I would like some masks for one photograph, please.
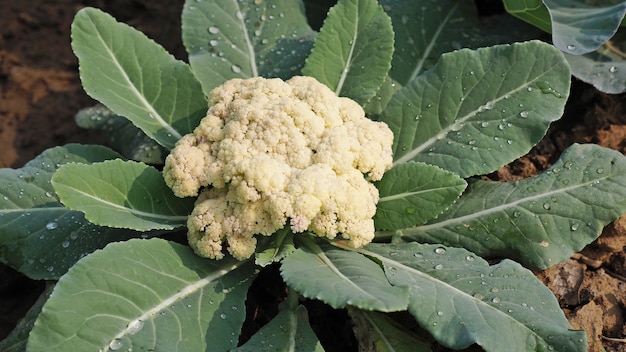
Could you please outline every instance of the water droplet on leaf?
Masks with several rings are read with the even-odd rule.
[[[110,342],[109,347],[110,349],[114,351],[120,350],[123,346],[123,343],[121,339],[114,339]]]

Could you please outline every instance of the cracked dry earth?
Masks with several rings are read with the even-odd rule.
[[[183,1],[151,0],[63,0],[52,2],[0,2],[0,132],[0,167],[19,167],[47,148],[72,142],[85,143],[104,143],[101,137],[80,129],[74,124],[73,117],[78,110],[95,104],[82,90],[78,75],[77,62],[70,48],[70,24],[75,13],[83,6],[98,7],[144,32],[179,58],[186,57],[180,39],[180,13]],[[626,351],[626,217],[606,227],[601,237],[569,260],[536,274],[557,296],[563,309],[574,328],[587,330],[590,351]],[[568,146],[574,143],[594,143],[626,153],[626,102],[624,95],[610,96],[599,93],[592,88],[575,80],[564,118],[553,125],[545,139],[527,155],[488,176],[492,180],[511,181],[532,176],[550,166]],[[43,284],[29,280],[7,267],[0,265],[0,339],[7,335],[42,291]],[[354,338],[346,339],[336,333],[350,331],[345,312],[330,319],[323,314],[337,314],[318,304],[311,303],[311,322],[320,335],[329,334],[323,341],[345,350],[355,350]],[[261,307],[276,306],[282,293],[259,292],[250,303]],[[334,335],[329,332],[328,321],[342,320]],[[276,309],[255,309],[261,312],[272,312]]]

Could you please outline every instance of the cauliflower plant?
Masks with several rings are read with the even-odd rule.
[[[222,245],[226,241],[228,250],[235,258],[246,259],[254,253],[257,234],[268,236],[287,225],[296,233],[307,231],[332,239],[339,234],[355,247],[360,247],[374,238],[374,216],[379,196],[376,188],[369,182],[381,179],[383,173],[391,167],[393,134],[386,124],[369,120],[360,106],[351,99],[340,97],[313,78],[297,76],[288,80],[256,78],[229,80],[210,93],[210,108],[198,127],[179,141],[166,160],[163,172],[166,182],[178,197],[199,196],[188,222],[188,236],[191,247],[201,256],[216,259],[223,258]]]

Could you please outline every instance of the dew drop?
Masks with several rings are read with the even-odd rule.
[[[485,127],[489,126],[489,122],[484,121],[483,122],[482,121],[480,125],[481,127]]]
[[[220,318],[224,320],[227,318],[227,315],[223,313],[221,315],[220,313]]]
[[[599,174],[603,174],[604,173],[604,169],[603,168],[599,168],[595,171]]]
[[[437,315],[439,316],[443,316],[445,314],[441,311],[437,311]]]
[[[235,73],[239,73],[241,72],[241,68],[240,67],[236,65],[232,65],[231,68],[231,70]]]
[[[214,26],[210,26],[208,29],[208,32],[212,34],[218,34],[220,32],[219,28],[218,28]]]
[[[412,207],[407,207],[405,210],[407,214],[414,214],[416,211],[416,209]]]
[[[471,261],[469,262],[475,261],[475,257],[473,255],[469,255],[465,257],[466,261]]]
[[[59,225],[55,222],[51,222],[47,223],[45,227],[46,227],[47,230],[53,230],[57,228],[58,226]]]
[[[110,349],[114,351],[120,350],[123,346],[123,343],[121,339],[114,339],[110,342],[109,347]]]
[[[438,247],[433,251],[437,254],[441,255],[446,253],[446,249],[443,247]]]
[[[575,231],[579,228],[579,224],[577,223],[573,223],[572,225],[571,223],[570,229],[571,231]]]
[[[484,298],[484,295],[480,293],[476,293],[472,296],[475,298],[481,300]]]
[[[51,192],[45,192],[45,196],[49,198],[51,198],[53,196]]]
[[[492,300],[493,303],[500,303],[501,301],[502,300],[498,297],[494,297]]]
[[[492,293],[496,293],[500,291],[499,290],[497,287],[495,287],[490,290]]]
[[[69,241],[66,241],[62,242],[62,247],[64,248],[68,248],[70,246],[70,242]]]
[[[551,205],[549,203],[545,203],[544,202],[543,207],[545,210],[549,210],[551,209]]]
[[[442,264],[436,264],[438,265],[434,266],[434,269],[439,270],[440,270],[444,267],[443,266]]]
[[[213,46],[217,46],[219,42],[217,41],[219,40],[210,40],[209,43],[209,45]]]
[[[609,72],[612,73],[614,73],[618,71],[618,67],[614,66],[612,66],[609,68]]]
[[[571,44],[567,46],[567,49],[571,51],[577,50],[576,49],[575,45],[574,45]]]
[[[136,319],[138,320],[134,320],[129,323],[126,330],[128,333],[129,334],[133,335],[140,331],[143,327],[144,326],[144,322],[142,320]]]
[[[527,91],[530,92],[534,91],[533,90],[533,88],[531,87],[527,87]]]
[[[524,111],[520,112],[519,116],[522,118],[528,118],[529,113],[527,112],[529,111]]]
[[[414,256],[415,257],[420,259],[423,258],[423,254],[421,253],[415,253]]]

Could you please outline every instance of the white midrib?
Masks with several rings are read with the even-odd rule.
[[[317,254],[318,258],[320,258],[324,264],[325,264],[340,278],[346,282],[347,282],[353,287],[363,294],[364,294],[371,297],[375,297],[375,296],[365,290],[361,287],[359,286],[355,283],[351,279],[347,277],[340,271],[337,268],[327,256],[322,252]]]
[[[182,135],[169,124],[163,118],[146,99],[142,94],[132,82],[124,69],[120,64],[113,52],[109,47],[102,36],[98,32],[98,37],[102,43],[103,47],[105,48],[111,59],[111,60],[117,68],[126,82],[131,91],[145,108],[147,110],[149,117],[157,121],[158,124],[164,127],[167,132],[177,139],[182,138]]]
[[[120,339],[129,334],[129,330],[133,328],[130,323],[137,321],[144,322],[155,317],[162,311],[166,309],[175,303],[194,293],[223,276],[236,269],[246,263],[248,261],[238,261],[233,264],[229,263],[219,270],[210,274],[203,278],[181,289],[175,294],[164,300],[153,308],[149,310],[129,323],[127,327],[119,332],[112,340]],[[99,351],[107,351],[111,348],[107,345]]]
[[[581,187],[588,186],[600,180],[608,178],[608,176],[601,179],[595,179],[588,182],[572,186],[538,194],[533,196],[526,197],[510,202],[494,207],[489,208],[463,216],[453,218],[428,225],[424,225],[417,227],[421,231],[427,231],[431,229],[441,228],[451,224],[468,221],[498,212],[514,207],[522,203],[529,202],[561,193],[571,191]]]
[[[414,192],[405,192],[396,194],[389,196],[381,197],[378,202],[379,204],[384,202],[391,201],[399,199],[401,199],[420,194],[425,193],[433,192],[434,191],[443,190],[448,188],[450,187],[439,187],[435,188],[432,188],[424,190],[422,190]]]
[[[88,193],[74,189],[71,190],[86,197],[97,201],[112,208],[127,211],[132,214],[142,216],[153,219],[161,219],[171,221],[177,221],[175,222],[183,221],[183,222],[187,220],[187,216],[179,216],[150,213],[126,207],[94,196]]]
[[[438,40],[439,37],[449,21],[452,15],[456,10],[459,5],[458,1],[450,10],[448,14],[440,24],[432,37],[430,42],[423,54],[421,60],[419,60],[408,81],[406,82],[410,82],[417,77],[420,73],[427,58],[430,54]]]
[[[358,17],[358,12],[355,20],[355,24],[354,33],[351,41],[350,42],[350,48],[344,69],[343,69],[336,87],[335,93],[339,96],[348,74],[350,70],[351,62],[358,35],[357,32],[358,28],[358,24],[359,18]]]
[[[238,1],[233,1],[233,2],[237,8],[236,14],[241,14],[236,16],[240,22],[242,33],[243,33],[247,51],[248,51],[249,62],[253,77],[258,77],[258,69],[255,56],[256,54],[248,33],[245,23],[245,16],[240,7]]]

